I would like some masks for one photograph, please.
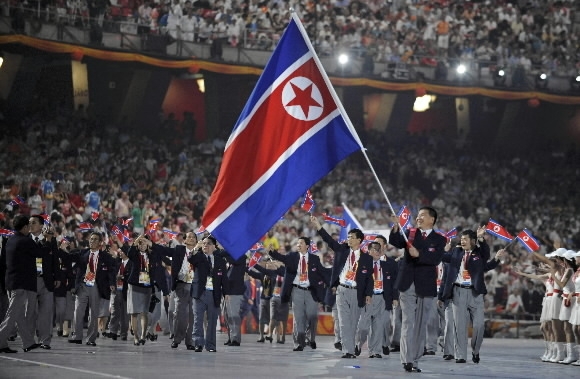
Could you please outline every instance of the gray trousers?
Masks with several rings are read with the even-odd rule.
[[[126,301],[123,296],[122,291],[117,290],[111,294],[110,304],[111,312],[111,316],[109,324],[109,329],[111,333],[116,334],[120,332],[121,338],[127,338],[128,334],[129,324],[129,316],[127,312],[127,306]]]
[[[332,308],[332,314],[334,325],[334,343],[341,343],[342,339],[341,340],[340,325],[338,310],[336,302],[335,302]]]
[[[8,309],[9,302],[8,295],[4,290],[0,290],[0,323],[3,321],[5,316]]]
[[[444,305],[445,327],[444,325],[443,355],[455,355],[454,351],[455,335],[455,329],[453,311],[452,306],[450,301],[446,301]]]
[[[227,299],[225,302],[225,307],[228,324],[228,339],[232,342],[236,342],[241,343],[241,319],[240,312],[241,306],[243,299],[243,295],[227,295]]]
[[[55,310],[55,321],[57,328],[57,330],[62,331],[64,321],[72,321],[74,317],[74,297],[69,290],[64,297],[54,296]]]
[[[368,347],[370,355],[382,354],[382,347],[386,345],[386,338],[387,338],[385,326],[390,319],[390,312],[385,309],[385,302],[382,294],[376,294],[378,295],[373,295],[371,304],[363,307],[361,312],[356,335],[356,344],[362,351],[362,347],[368,336]]]
[[[96,340],[98,333],[97,322],[100,306],[101,299],[98,290],[97,286],[89,287],[82,283],[76,294],[74,319],[73,323],[74,327],[74,335],[71,339],[78,340],[82,340],[83,336],[84,316],[88,305],[89,308],[89,321],[87,333],[87,342],[93,342]]]
[[[400,346],[401,331],[402,317],[402,312],[400,304],[391,311],[391,320],[392,320],[391,324],[392,328],[390,336],[390,346]]]
[[[35,330],[40,344],[50,345],[52,336],[54,308],[54,294],[46,288],[43,277],[37,277],[37,295],[35,301],[32,302],[27,309],[26,319],[31,323],[30,330]]]
[[[342,352],[347,353],[354,354],[356,329],[362,308],[358,307],[357,291],[356,289],[346,288],[342,286],[338,286],[336,300],[339,317],[339,321],[342,340]]]
[[[154,286],[154,290],[153,295],[157,297],[161,302],[156,303],[155,307],[153,311],[148,313],[148,325],[147,334],[155,335],[157,323],[159,322],[161,315],[161,309],[163,306],[163,297],[160,291]]]
[[[429,319],[426,326],[427,328],[426,333],[425,350],[432,352],[437,352],[437,343],[440,332],[440,317],[438,308],[437,303],[437,299],[435,296],[432,300],[432,304],[431,306],[433,310],[430,315]]]
[[[174,323],[176,307],[176,300],[175,291],[172,291],[170,295],[168,303],[167,320],[169,325],[168,330],[171,335],[174,335],[175,332]],[[191,301],[190,310],[192,316],[191,321],[192,324],[191,329],[191,335],[193,332],[193,299],[190,294]]]
[[[184,283],[178,282],[174,291],[175,307],[175,312],[173,316],[173,333],[174,335],[173,342],[179,344],[185,339],[185,345],[193,345],[193,328],[194,320],[193,299],[190,294],[191,284],[189,283]],[[169,311],[169,315],[173,312]]]
[[[418,361],[423,355],[424,346],[426,337],[426,324],[430,317],[432,311],[433,297],[423,297],[416,294],[414,284],[411,284],[410,288],[405,291],[400,291],[400,302],[402,313],[402,319],[400,349],[401,363],[412,363],[417,366]]]
[[[294,319],[293,324],[293,333],[294,347],[305,346],[306,342],[306,331],[308,326],[310,333],[310,343],[315,342],[318,318],[318,303],[314,300],[310,291],[297,288],[293,288],[291,296],[292,306]]]
[[[471,347],[474,354],[478,354],[483,341],[484,329],[484,302],[483,295],[476,295],[472,289],[467,289],[454,286],[453,293],[452,305],[455,324],[455,359],[466,359],[467,353],[467,338],[468,340],[467,329],[468,325],[467,318],[469,316],[473,324],[472,333]]]
[[[205,289],[199,299],[194,299],[194,315],[193,336],[194,346],[204,346],[207,350],[212,349],[216,349],[216,332],[217,322],[220,311],[220,307],[215,307],[213,296],[213,291]],[[204,316],[207,311],[207,322],[204,337]]]
[[[8,343],[7,339],[14,333],[15,327],[17,327],[22,340],[22,344],[23,348],[27,348],[35,343],[34,336],[34,329],[30,329],[30,323],[26,318],[26,312],[27,304],[34,302],[36,299],[36,292],[24,290],[25,289],[17,289],[8,292],[9,300],[8,309],[4,319],[0,325],[0,349],[8,347]]]

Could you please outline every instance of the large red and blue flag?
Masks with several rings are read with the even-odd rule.
[[[507,241],[511,241],[514,238],[504,227],[494,220],[490,218],[487,224],[486,229],[487,232],[499,238]]]
[[[525,229],[524,229],[516,236],[517,240],[521,243],[526,250],[531,253],[539,250],[540,246],[538,242],[534,237],[529,230]]]
[[[268,231],[291,206],[299,198],[313,185],[328,173],[341,161],[356,151],[362,150],[363,146],[355,130],[330,83],[297,15],[293,14],[289,24],[257,83],[226,144],[218,179],[203,216],[203,224],[235,259],[245,253],[252,244]]]

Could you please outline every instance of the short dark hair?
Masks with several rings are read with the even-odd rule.
[[[368,248],[369,252],[372,248],[376,248],[380,253],[381,247],[380,243],[373,241],[374,242],[370,242]]]
[[[217,240],[215,239],[216,238],[210,235],[209,235],[206,237],[204,238],[207,239],[211,241],[213,245],[217,246]]]
[[[382,239],[386,245],[388,242],[388,241],[386,237],[380,234],[378,235],[377,235],[375,239]]]
[[[29,225],[29,216],[25,215],[19,215],[15,217],[13,221],[13,226],[17,231],[21,231],[25,226]]]
[[[361,230],[357,228],[354,228],[350,230],[349,229],[348,234],[355,234],[356,238],[360,239],[361,241],[361,243],[364,239],[364,234]]]
[[[44,223],[44,219],[41,215],[35,214],[36,215],[31,215],[30,218],[36,218],[38,220],[40,224],[43,224]]]
[[[475,240],[477,239],[477,236],[476,232],[470,229],[465,229],[467,230],[463,230],[460,235],[463,236],[468,236],[470,239]]]
[[[428,206],[424,206],[419,209],[419,211],[424,210],[426,210],[429,214],[430,216],[434,218],[434,222],[433,223],[435,224],[437,220],[437,211],[433,208]]]
[[[307,246],[310,246],[310,242],[311,242],[310,238],[305,236],[302,236],[297,239],[302,240],[303,240]]]
[[[90,237],[90,236],[94,235],[98,236],[100,241],[103,241],[103,235],[101,233],[97,232],[93,231],[95,232],[91,232],[89,235],[89,239]]]

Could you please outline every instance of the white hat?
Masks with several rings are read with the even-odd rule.
[[[546,257],[550,258],[554,257],[559,256],[561,257],[565,252],[566,254],[566,249],[564,248],[559,248],[553,252],[545,255]]]
[[[576,252],[571,256],[576,257],[580,257],[580,250]]]
[[[572,259],[576,256],[576,252],[572,250],[568,250],[561,256],[564,258],[568,260],[574,260]]]

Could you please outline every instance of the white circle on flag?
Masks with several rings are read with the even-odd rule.
[[[402,214],[402,218],[406,220],[408,217],[408,215],[406,214]]]
[[[310,121],[318,119],[322,115],[324,104],[322,95],[318,87],[309,79],[305,77],[298,76],[290,80],[284,87],[282,93],[282,103],[287,113],[294,118],[303,121]]]
[[[524,236],[523,239],[523,240],[527,242],[529,239],[529,237],[528,236]]]
[[[499,232],[500,231],[500,227],[496,225],[496,226],[493,227],[493,229],[495,232]]]

